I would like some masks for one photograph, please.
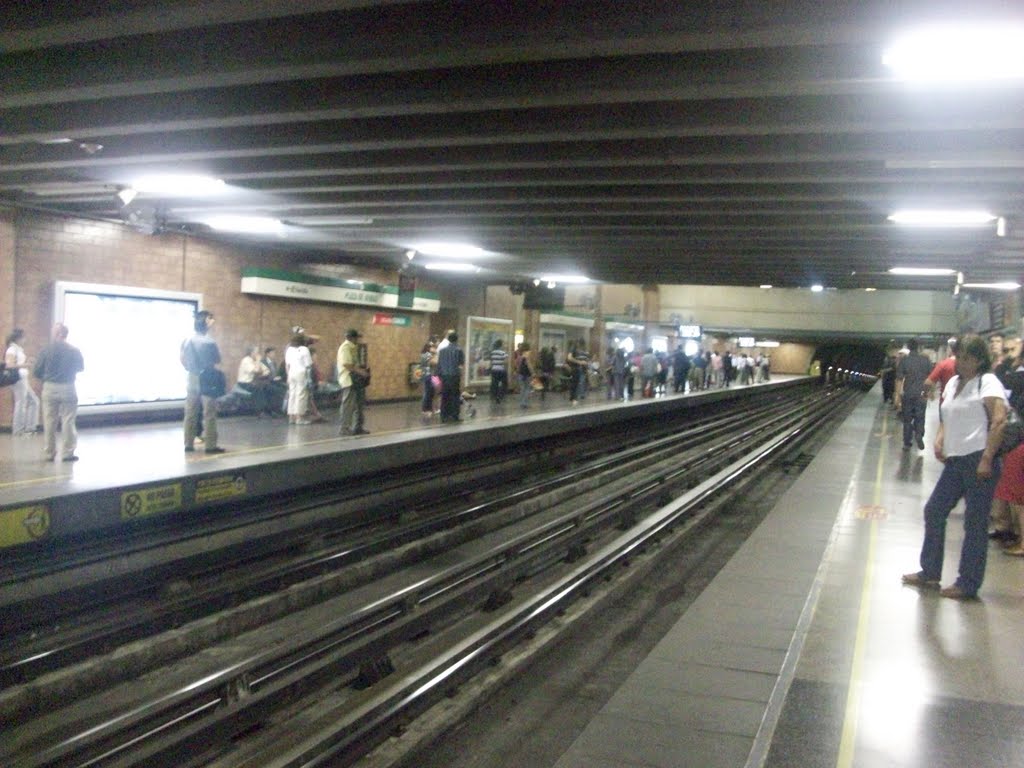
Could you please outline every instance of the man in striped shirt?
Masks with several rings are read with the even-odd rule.
[[[503,341],[499,339],[495,341],[489,357],[491,380],[490,393],[492,401],[496,403],[501,403],[508,389],[508,353],[503,347]]]

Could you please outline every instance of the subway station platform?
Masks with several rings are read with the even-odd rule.
[[[441,425],[437,415],[424,419],[419,401],[367,405],[365,415],[366,436],[340,438],[338,411],[325,412],[323,423],[290,426],[284,417],[229,416],[218,420],[218,444],[228,452],[207,457],[197,442],[195,453],[184,453],[181,422],[80,428],[76,462],[44,461],[42,455],[43,435],[0,436],[0,548],[30,544],[43,539],[66,537],[198,508],[233,503],[352,477],[392,471],[448,455],[453,457],[578,429],[626,421],[640,414],[692,407],[722,399],[742,398],[763,387],[785,387],[800,383],[808,377],[780,375],[765,383],[623,402],[607,400],[604,390],[594,391],[578,405],[572,407],[565,392],[549,392],[544,399],[534,392],[527,409],[520,408],[517,394],[509,394],[500,405],[491,403],[485,393],[462,407],[462,423]]]
[[[634,766],[714,768],[953,768],[1001,768],[1022,764],[1024,753],[1024,560],[1005,556],[991,543],[986,577],[978,600],[960,602],[901,585],[901,574],[916,570],[923,531],[922,508],[942,468],[930,452],[902,450],[902,426],[875,386],[732,559],[556,763],[556,768],[620,768]],[[949,520],[943,585],[954,582],[962,537],[962,506]],[[925,443],[930,446],[937,426],[937,408],[931,403]]]

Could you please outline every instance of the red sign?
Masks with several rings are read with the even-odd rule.
[[[386,325],[400,327],[409,327],[411,324],[411,318],[407,316],[393,315],[381,313],[375,313],[373,317],[373,324],[378,325]]]

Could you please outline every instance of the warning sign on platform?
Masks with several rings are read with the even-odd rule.
[[[6,547],[29,543],[46,537],[50,529],[50,514],[47,506],[39,504],[7,509],[0,511],[0,546]]]
[[[182,487],[180,482],[164,485],[122,492],[120,510],[122,520],[128,520],[166,513],[180,509],[182,500]]]
[[[855,510],[855,515],[858,519],[867,520],[886,520],[888,517],[888,512],[884,507],[877,505],[864,505]]]
[[[240,474],[232,474],[203,479],[197,482],[194,500],[198,503],[203,503],[231,498],[245,495],[247,491],[247,484],[245,476]]]

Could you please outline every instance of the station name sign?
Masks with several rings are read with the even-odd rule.
[[[247,268],[242,270],[241,293],[305,300],[378,307],[388,309],[399,308],[399,291],[397,286],[387,286],[270,269]],[[410,309],[425,312],[440,312],[440,298],[438,294],[425,291],[415,291]]]

